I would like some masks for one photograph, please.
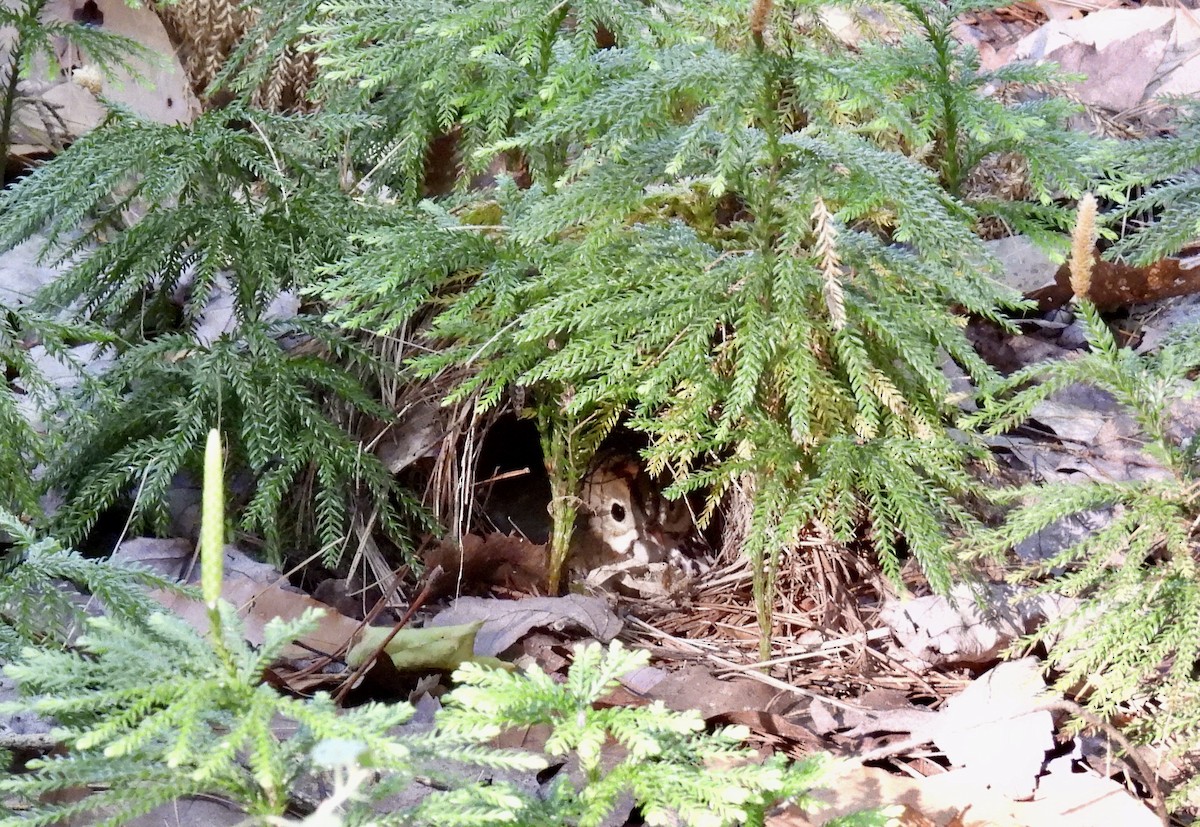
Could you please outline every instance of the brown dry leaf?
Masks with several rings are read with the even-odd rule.
[[[1085,479],[1100,482],[1142,481],[1168,478],[1171,474],[1161,463],[1143,449],[1144,436],[1132,416],[1107,392],[1087,385],[1075,384],[1061,390],[1034,408],[1030,421],[1049,432],[1048,437],[1033,438],[1008,435],[986,438],[993,448],[1008,451],[1043,480],[1077,482]],[[1195,419],[1196,413],[1189,413],[1189,406],[1180,404],[1177,414]],[[1188,387],[1181,384],[1179,391],[1181,396]]]
[[[831,699],[813,698],[806,708],[805,726],[821,736],[836,736],[839,731],[859,727],[865,723],[873,721],[898,710],[909,710],[914,709],[908,692],[894,689],[877,689],[868,691],[854,699],[853,705],[835,702]],[[919,714],[928,714],[927,710],[919,710]]]
[[[1036,363],[1073,357],[1075,352],[1037,336],[1015,336],[994,323],[984,320],[974,320],[969,322],[965,331],[976,351],[992,366],[1007,374]]]
[[[885,601],[879,616],[880,622],[890,628],[906,653],[916,660],[915,668],[953,663],[982,665],[994,662],[1015,639],[1030,630],[1034,624],[1048,617],[1057,616],[1061,610],[1048,596],[1014,601],[1022,592],[1013,585],[983,584],[976,592],[966,585],[956,586],[947,596],[935,595],[903,599],[890,598]]]
[[[1191,9],[1144,5],[1138,8],[1107,9],[1093,12],[1078,20],[1052,20],[1019,42],[1015,51],[1015,58],[1054,62],[1067,72],[1084,74],[1088,78],[1075,89],[1084,102],[1122,114],[1150,103],[1156,97],[1169,94],[1193,94],[1200,90],[1200,56],[1195,49],[1200,36],[1200,22]]]
[[[365,585],[359,575],[346,578],[328,578],[320,582],[312,591],[312,597],[344,615],[362,621],[383,596],[382,591],[378,584]],[[384,615],[385,620],[395,619]]]
[[[561,630],[567,628],[579,629],[602,643],[612,640],[621,631],[622,623],[602,599],[580,595],[568,595],[563,597],[541,597],[510,600],[463,597],[455,601],[450,608],[437,615],[429,624],[435,627],[454,626],[483,622],[475,638],[475,655],[496,656],[516,643],[527,633],[536,628]]]
[[[1119,825],[1123,827],[1162,827],[1159,818],[1145,806],[1129,794],[1127,790],[1112,780],[1087,773],[1054,772],[1041,779],[1032,801],[1014,804],[1014,812],[1023,824],[1051,827],[1094,827],[1098,825]]]
[[[747,727],[754,735],[783,743],[788,747],[788,754],[806,754],[827,750],[830,745],[817,734],[801,724],[793,722],[783,716],[760,710],[741,710],[728,712],[705,718],[707,724],[711,726],[723,726],[738,725]]]
[[[1148,98],[1148,88],[1154,79],[1165,54],[1167,32],[1164,26],[1118,40],[1101,50],[1091,44],[1076,42],[1054,51],[1054,59],[1066,71],[1087,75],[1087,79],[1073,89],[1082,101],[1116,112],[1124,112],[1138,106]],[[1113,26],[1119,26],[1120,22],[1113,20]]]
[[[982,785],[1017,800],[1028,797],[1032,792],[1048,751],[1054,748],[1052,714],[1047,710],[1036,708],[1044,701],[1045,685],[1041,675],[1041,664],[1033,657],[998,665],[972,683],[961,693],[948,701],[938,713],[941,723],[932,740],[952,764],[977,774]]]
[[[129,107],[142,116],[161,123],[189,123],[200,113],[200,107],[183,71],[174,47],[157,15],[148,7],[132,7],[122,0],[95,0],[96,11],[86,23],[107,32],[128,37],[150,50],[151,60],[129,57],[130,72],[115,66],[111,68],[111,78],[102,79],[102,95]],[[65,68],[82,67],[74,76],[78,80],[32,81],[21,83],[21,93],[53,108],[56,118],[42,118],[46,107],[27,105],[17,110],[13,141],[52,149],[73,141],[99,124],[107,113],[89,87],[95,82],[88,57],[75,46],[63,41],[56,44],[58,62]],[[47,5],[44,15],[50,20],[71,21],[79,3],[55,0]],[[44,58],[39,59],[31,74],[32,79],[50,77]],[[6,50],[0,45],[0,57],[7,66]],[[64,125],[68,132],[60,134]]]
[[[897,745],[886,746],[879,754],[901,754],[926,742],[934,743],[953,765],[964,768],[980,787],[995,790],[1012,799],[1027,798],[1032,792],[1048,751],[1054,747],[1052,715],[1040,707],[1046,700],[1040,665],[1034,657],[1001,664],[980,677],[936,712],[917,707],[886,712],[848,732],[849,736],[885,732],[910,733],[911,737]]]
[[[813,797],[828,807],[816,813],[804,813],[793,807],[767,818],[768,827],[822,827],[833,819],[867,809],[896,807],[897,825],[931,823],[940,827],[1124,827],[1160,827],[1159,818],[1112,781],[1084,774],[1065,775],[1061,778],[1046,777],[1031,802],[1013,801],[981,784],[978,776],[957,769],[934,776],[913,778],[895,775],[879,768],[849,765],[829,783],[813,791]],[[929,821],[903,820],[916,818],[915,813]]]
[[[621,686],[606,695],[602,703],[608,705],[642,706],[657,701],[676,711],[697,711],[710,726],[745,725],[756,735],[770,741],[781,742],[804,753],[827,749],[829,745],[808,727],[769,710],[775,705],[779,692],[761,682],[743,678],[719,679],[703,666],[692,665],[673,672],[654,667],[639,669],[620,678]]]
[[[1171,471],[1145,449],[1146,436],[1127,409],[1121,406],[1109,392],[1083,384],[1074,384],[1060,390],[1032,410],[1030,436],[1007,435],[985,438],[993,449],[1007,452],[1039,480],[1066,483],[1114,483],[1170,479]],[[1181,379],[1172,390],[1168,421],[1170,438],[1182,443],[1200,428],[1200,384]]]
[[[284,650],[285,657],[296,658],[311,656],[313,650],[329,655],[342,648],[359,628],[358,622],[344,616],[290,586],[279,572],[267,565],[252,560],[234,546],[225,546],[225,574],[221,597],[238,608],[245,627],[245,637],[252,645],[262,644],[265,625],[276,617],[292,620],[311,608],[324,611],[317,629],[297,641],[304,646],[291,646]],[[200,580],[198,566],[192,566],[194,543],[180,539],[133,538],[122,543],[113,556],[118,561],[139,563],[164,576],[176,578],[187,584],[197,584]],[[203,634],[208,630],[208,613],[202,602],[174,594],[158,592],[153,595],[166,608],[178,615]]]
[[[437,449],[446,433],[446,426],[444,422],[444,409],[434,403],[423,401],[415,404],[403,414],[402,418],[384,431],[376,441],[374,451],[393,475],[398,473],[419,459],[436,455]]]
[[[521,537],[492,533],[484,536],[470,534],[464,535],[460,548],[448,543],[437,544],[426,556],[425,561],[428,570],[440,565],[446,574],[439,582],[444,590],[453,590],[460,585],[469,585],[474,588],[501,586],[526,594],[544,586],[547,578],[547,551],[545,545],[535,544]]]
[[[1037,4],[1050,20],[1057,20],[1076,19],[1082,17],[1085,12],[1095,12],[1103,9],[1119,7],[1124,0],[1037,0]]]
[[[757,712],[769,709],[779,691],[760,682],[743,678],[726,680],[718,679],[702,666],[692,665],[668,674],[641,694],[649,701],[660,700],[668,707],[679,711],[698,710],[704,718],[709,719],[725,714],[746,711]]]
[[[1019,2],[1000,8],[985,8],[969,11],[958,17],[952,28],[953,33],[963,43],[973,46],[978,50],[981,67],[986,71],[992,71],[1012,61],[1016,43],[1044,22],[1045,16],[1035,2]]]
[[[571,662],[570,651],[561,637],[544,632],[535,632],[523,638],[520,645],[520,654],[513,660],[522,664],[536,663],[546,673],[556,675],[565,674]]]
[[[1163,346],[1177,330],[1200,322],[1200,293],[1131,309],[1129,317],[1120,323],[1120,335],[1138,338],[1138,343],[1135,352],[1141,355],[1155,352]],[[1200,264],[1200,257],[1193,252],[1189,254]]]
[[[1025,236],[1010,236],[1003,238],[986,241],[985,245],[1001,266],[1003,273],[1002,283],[1026,295],[1041,289],[1047,289],[1055,284],[1059,265],[1050,259],[1046,253]]]
[[[538,724],[529,726],[506,729],[492,741],[492,745],[499,749],[518,749],[538,753],[544,753],[546,743],[553,732],[553,728],[548,724]]]
[[[646,666],[634,670],[623,675],[618,678],[619,683],[631,692],[644,696],[649,693],[671,673],[664,669],[651,666]]]
[[[1062,551],[1083,541],[1107,527],[1116,515],[1115,508],[1101,508],[1079,512],[1052,523],[1013,546],[1014,553],[1023,563],[1030,564],[1042,563],[1056,556]],[[1076,610],[1080,600],[1059,595],[1053,607],[1044,614],[1048,620]]]
[[[199,824],[208,827],[238,827],[247,823],[247,815],[232,804],[216,799],[206,798],[184,798],[159,806],[150,812],[123,823],[131,827],[194,827]],[[113,815],[105,811],[93,811],[61,823],[66,827],[84,827],[98,823],[104,815]]]
[[[822,805],[822,809],[806,812],[795,806],[790,806],[779,812],[770,814],[766,820],[767,827],[822,827],[835,819],[870,809],[883,809],[896,820],[890,823],[899,826],[907,809],[918,813],[940,827],[944,827],[961,814],[965,806],[956,800],[932,795],[923,789],[923,780],[893,775],[881,769],[846,762],[820,786],[811,792],[810,796]],[[962,827],[989,827],[993,824],[1013,824],[987,820],[977,821],[967,817]],[[994,794],[993,809],[1001,811],[1006,803]]]

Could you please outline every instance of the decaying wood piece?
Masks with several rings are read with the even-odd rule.
[[[1088,298],[1102,311],[1109,311],[1136,304],[1189,295],[1200,292],[1200,255],[1163,259],[1145,267],[1138,267],[1102,259],[1098,252],[1094,252],[1095,259]],[[1030,293],[1028,297],[1037,301],[1041,311],[1064,306],[1072,296],[1069,267],[1064,263],[1057,272],[1055,284]]]

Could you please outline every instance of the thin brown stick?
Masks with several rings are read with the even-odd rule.
[[[296,676],[305,676],[316,672],[338,659],[349,650],[349,641],[364,628],[375,620],[386,606],[388,598],[397,588],[410,569],[407,565],[402,565],[394,573],[388,587],[360,622],[353,635],[336,650],[314,661],[304,668],[295,672]]]
[[[380,643],[368,658],[364,660],[344,682],[342,686],[334,696],[334,702],[340,704],[365,673],[373,664],[386,647],[432,595],[434,586],[443,574],[442,566],[437,566],[428,573],[424,586],[421,591],[414,599],[403,617],[395,624],[390,632]]]

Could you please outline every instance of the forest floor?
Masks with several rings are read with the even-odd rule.
[[[474,653],[564,673],[575,643],[619,638],[652,653],[654,665],[627,676],[610,703],[698,709],[710,725],[745,724],[759,749],[801,757],[821,750],[860,760],[845,770],[819,818],[788,812],[772,816],[774,826],[814,824],[865,807],[903,803],[908,825],[1135,825],[1159,823],[1163,792],[1191,771],[1144,746],[1121,758],[1121,735],[1107,725],[1067,730],[1074,709],[1047,690],[1038,651],[1006,660],[1010,645],[1039,622],[1070,610],[1068,598],[1026,598],[997,571],[944,597],[932,595],[915,568],[904,572],[905,590],[878,578],[865,550],[831,547],[815,533],[779,571],[769,660],[761,660],[749,564],[734,551],[700,550],[697,570],[611,570],[582,593],[553,598],[538,591],[544,572],[545,545],[480,522],[459,544],[430,542],[423,551],[430,576],[406,589],[365,528],[351,538],[351,576],[321,579],[273,569],[230,547],[224,597],[242,608],[252,638],[272,616],[294,617],[313,605],[328,610],[320,628],[275,668],[272,681],[300,694],[325,689],[354,701],[378,697],[435,705],[444,662],[414,659],[409,651],[363,643],[362,626],[407,622],[424,629],[464,626]],[[1172,113],[1159,97],[1200,92],[1200,13],[1181,5],[1155,6],[1087,0],[1037,0],[963,19],[957,35],[978,48],[986,69],[1019,59],[1049,60],[1088,77],[1068,90],[1087,108],[1075,127],[1127,139],[1169,133]],[[1040,406],[1031,423],[992,442],[998,482],[1146,480],[1157,472],[1154,462],[1129,442],[1136,427],[1107,394],[1076,386]],[[984,358],[1007,372],[1046,359],[1069,359],[1086,346],[1081,326],[1069,310],[1065,273],[1024,239],[1011,237],[990,242],[1012,285],[1040,304],[1022,321],[1020,338],[975,321],[970,332]],[[1100,305],[1129,346],[1148,354],[1177,326],[1200,318],[1200,261],[1190,251],[1147,268],[1100,269]],[[190,568],[194,545],[183,528],[179,539],[125,538],[115,555],[175,576]],[[30,264],[28,245],[0,259],[0,296],[29,292],[54,274]],[[1016,551],[1024,560],[1045,559],[1097,526],[1088,518],[1053,526]],[[393,452],[437,453],[436,421],[413,417],[389,439]],[[495,481],[538,462],[533,453],[488,468]],[[203,626],[205,612],[196,604],[163,595],[172,608]],[[180,823],[225,823],[221,814],[175,814]],[[197,498],[181,491],[177,513],[185,526]],[[1200,423],[1200,406],[1180,402],[1180,422]],[[347,667],[361,648],[366,645],[366,668]],[[523,745],[536,746],[536,733],[527,733]]]

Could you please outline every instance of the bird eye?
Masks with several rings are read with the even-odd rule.
[[[618,522],[623,522],[626,515],[626,510],[620,503],[614,502],[611,507],[611,516]]]

